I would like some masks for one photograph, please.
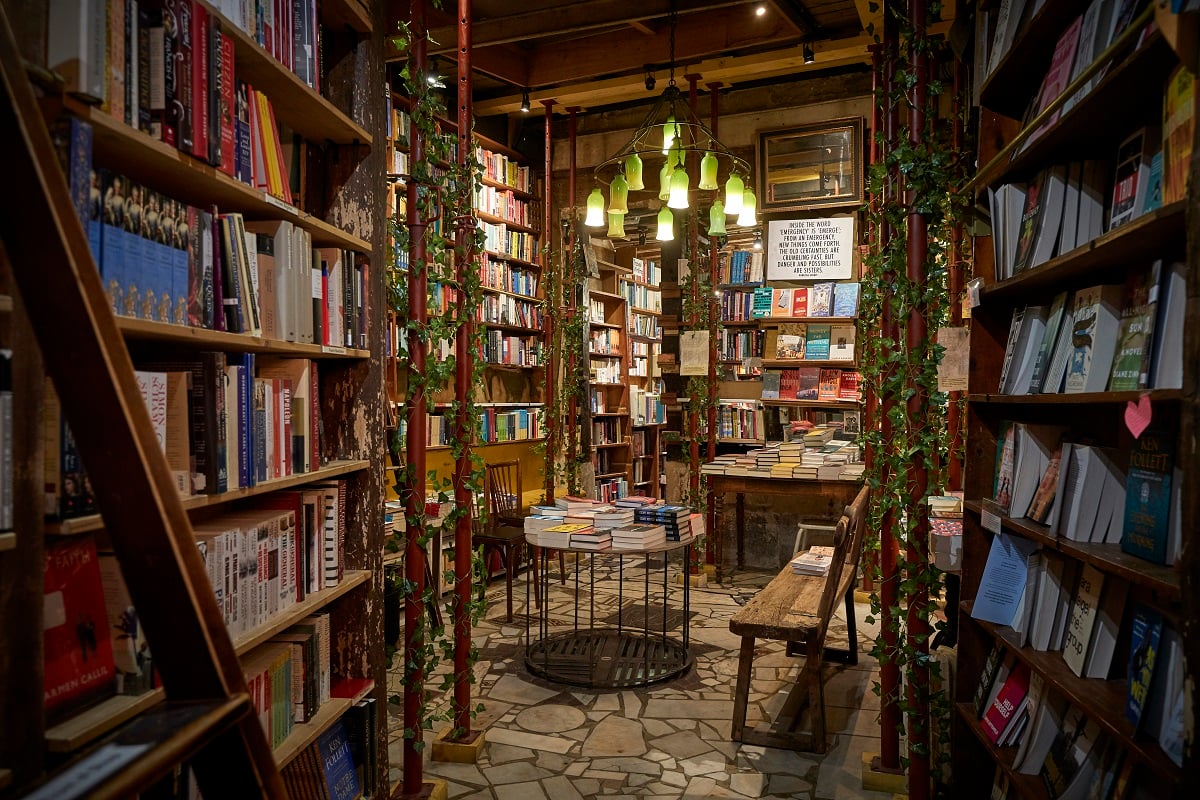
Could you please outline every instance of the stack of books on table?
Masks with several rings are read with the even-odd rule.
[[[631,495],[614,501],[612,504],[618,508],[629,508],[636,509],[648,505],[654,505],[657,501],[652,498],[641,495]]]
[[[564,518],[566,513],[565,509],[561,508],[556,505],[534,505],[530,507],[530,514],[543,517],[552,517],[560,520]]]
[[[563,518],[554,516],[535,513],[525,517],[524,522],[524,530],[528,541],[533,544],[533,537],[549,528],[555,527],[563,524]]]
[[[798,554],[789,562],[794,574],[820,576],[827,575],[834,556],[834,548],[823,546],[815,546],[806,551]]]
[[[609,530],[633,523],[635,518],[635,509],[631,507],[610,507],[605,510],[597,510],[593,517],[593,523],[597,530]]]
[[[599,501],[583,497],[571,496],[560,497],[555,499],[555,505],[559,508],[564,510],[569,514],[585,511],[592,510],[598,505],[602,505]]]
[[[650,550],[661,549],[667,541],[666,528],[660,524],[630,524],[615,528],[611,532],[611,549],[616,550]]]
[[[612,545],[612,538],[610,529],[601,530],[593,526],[577,531],[573,531],[570,535],[570,548],[577,549],[595,551],[609,550]]]
[[[594,532],[593,526],[585,523],[559,523],[534,532],[526,531],[526,539],[529,544],[540,547],[555,549],[571,548],[574,536],[584,536]]]
[[[691,514],[690,509],[685,506],[673,505],[650,505],[637,510],[635,518],[638,523],[664,526],[667,541],[684,543],[692,541]]]
[[[701,474],[716,474],[720,475],[727,474],[727,468],[737,463],[735,456],[718,456],[711,461],[701,465]]]

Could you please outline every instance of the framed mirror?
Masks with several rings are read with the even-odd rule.
[[[858,205],[863,202],[863,122],[861,117],[830,120],[803,126],[759,132],[757,151],[759,184],[758,188],[759,206],[764,211],[788,211]]]

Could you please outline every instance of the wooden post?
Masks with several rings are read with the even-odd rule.
[[[552,505],[555,494],[555,462],[558,452],[557,444],[561,436],[561,420],[554,418],[551,410],[557,378],[558,364],[556,359],[548,358],[545,364],[544,418],[546,433],[544,468],[544,484],[545,502]],[[553,223],[551,182],[552,170],[552,125],[554,100],[544,100],[544,167],[542,232],[544,236],[541,253],[542,273],[541,277],[543,287],[554,286],[550,273],[552,268],[549,243]],[[549,352],[555,333],[554,316],[561,296],[546,297],[548,312],[544,318],[544,341]]]
[[[426,555],[422,542],[425,532],[425,497],[427,400],[423,386],[426,349],[419,330],[427,325],[427,295],[425,234],[427,223],[421,213],[416,176],[407,182],[407,222],[409,229],[408,316],[411,326],[408,331],[409,372],[408,379],[413,394],[406,408],[406,451],[408,463],[404,492],[406,524],[405,578],[409,588],[405,598],[403,719],[405,732],[403,743],[403,794],[414,797],[421,791],[423,783],[422,747],[423,721],[420,716],[424,700],[424,681],[423,658],[419,654],[424,644],[423,626]],[[415,80],[423,81],[427,58],[426,0],[413,0],[410,4],[412,39],[408,67]],[[411,134],[411,160],[415,165],[425,158],[425,133],[415,124]]]

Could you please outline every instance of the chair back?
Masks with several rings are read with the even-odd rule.
[[[493,526],[506,523],[519,525],[523,514],[522,492],[519,460],[486,464],[485,491],[489,521]]]

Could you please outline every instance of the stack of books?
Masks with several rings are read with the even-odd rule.
[[[637,510],[635,518],[638,523],[664,526],[667,541],[684,543],[692,541],[691,514],[690,509],[684,506],[672,505],[649,505]]]
[[[632,495],[615,500],[613,505],[619,508],[629,508],[636,509],[648,505],[652,505],[658,502],[651,498],[640,495]]]
[[[824,576],[828,574],[834,555],[834,547],[815,546],[806,551],[798,554],[789,562],[794,574],[820,576]]]
[[[532,532],[526,527],[526,539],[529,544],[540,547],[554,549],[564,549],[572,547],[573,536],[585,536],[594,533],[594,526],[583,523],[561,523]]]
[[[611,531],[607,529],[601,530],[594,527],[589,527],[570,534],[570,546],[575,549],[594,551],[600,551],[609,550],[612,545]]]
[[[861,448],[856,442],[833,439],[834,428],[818,428],[805,434],[803,440],[776,443],[741,454],[719,456],[701,467],[702,474],[719,474],[735,476],[783,479],[860,480],[865,466],[861,464]]]
[[[611,549],[616,550],[651,550],[660,549],[665,546],[667,539],[666,528],[661,524],[630,524],[615,528],[611,532]]]
[[[598,531],[603,530],[609,530],[633,523],[635,518],[635,509],[631,507],[610,507],[606,510],[594,513],[594,525]]]

